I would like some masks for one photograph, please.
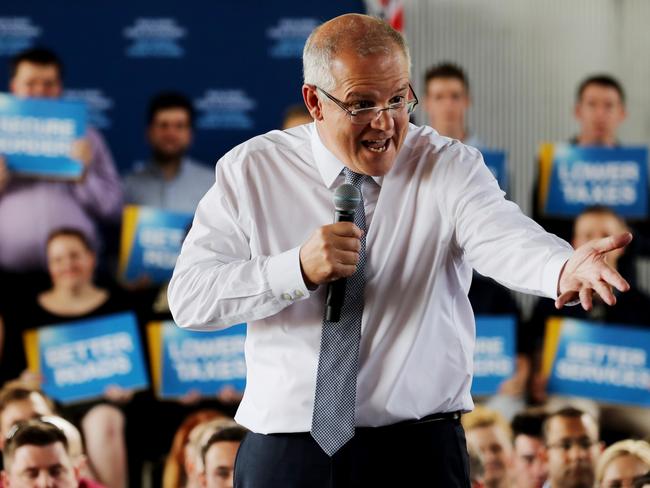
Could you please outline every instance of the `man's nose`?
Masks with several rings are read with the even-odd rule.
[[[56,488],[56,480],[46,472],[41,472],[38,477],[34,486],[34,488]]]
[[[485,464],[492,462],[498,459],[498,457],[494,451],[490,449],[484,449],[482,450],[481,451],[481,456]]]
[[[606,120],[609,114],[609,109],[606,107],[598,107],[596,111],[596,116],[599,122],[600,121]]]
[[[46,89],[44,85],[43,84],[39,84],[37,83],[32,86],[30,90],[30,95],[31,97],[40,98],[45,96],[46,94]]]
[[[533,472],[537,475],[542,475],[546,473],[547,469],[546,463],[542,458],[538,457],[533,461],[532,466],[532,468]]]
[[[382,110],[372,122],[371,125],[374,128],[382,130],[388,130],[392,129],[394,121],[392,116],[389,110]]]
[[[570,459],[585,459],[589,457],[589,450],[582,447],[576,443],[573,443],[568,453]]]

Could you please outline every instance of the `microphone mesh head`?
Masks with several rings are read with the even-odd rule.
[[[361,201],[361,192],[351,184],[346,183],[341,185],[335,190],[334,197],[334,203],[336,211],[342,211],[351,212],[356,210]]]

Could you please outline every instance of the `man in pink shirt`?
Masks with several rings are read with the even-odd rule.
[[[0,269],[16,272],[45,270],[45,243],[51,231],[64,227],[78,228],[97,243],[97,223],[117,221],[121,213],[122,191],[120,181],[111,154],[102,137],[94,128],[88,128],[85,137],[75,142],[71,156],[84,164],[84,173],[78,181],[52,181],[19,177],[8,170],[5,160],[0,154]],[[11,63],[9,88],[12,95],[23,98],[59,98],[62,93],[62,63],[54,53],[45,49],[32,49],[18,54]]]

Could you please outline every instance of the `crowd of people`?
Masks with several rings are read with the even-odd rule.
[[[527,410],[517,414],[510,423],[499,413],[486,407],[478,406],[475,410],[464,416],[463,423],[466,433],[470,457],[478,460],[470,466],[473,485],[498,488],[517,487],[527,488],[540,487],[564,488],[573,487],[590,487],[607,488],[620,487],[643,488],[650,484],[650,443],[644,440],[627,439],[615,442],[606,448],[601,438],[598,423],[591,414],[574,407],[565,407],[549,412],[539,408]]]
[[[191,213],[214,180],[214,169],[189,157],[195,116],[191,101],[180,93],[167,92],[151,98],[146,124],[151,157],[147,164],[120,178],[106,141],[92,126],[74,146],[70,156],[83,163],[83,174],[77,181],[56,181],[14,176],[0,154],[0,382],[0,440],[4,469],[1,486],[30,486],[27,481],[51,478],[64,487],[78,486],[115,488],[160,483],[166,488],[231,486],[235,456],[246,431],[231,419],[239,398],[231,394],[202,399],[192,394],[178,401],[159,401],[152,391],[135,392],[115,386],[107,389],[102,398],[74,405],[57,405],[42,392],[41,377],[28,369],[22,335],[26,329],[134,310],[142,327],[151,320],[172,318],[168,309],[157,307],[160,290],[143,280],[135,284],[120,283],[115,277],[116,251],[123,205],[132,204]],[[490,487],[650,487],[650,481],[650,427],[650,411],[549,395],[540,365],[546,319],[559,315],[613,324],[650,325],[650,319],[643,313],[650,300],[634,283],[635,257],[644,253],[644,224],[633,227],[608,207],[589,207],[573,221],[544,218],[535,204],[535,218],[542,226],[577,246],[588,240],[632,230],[639,244],[611,254],[610,263],[632,283],[631,291],[620,295],[616,307],[606,307],[596,296],[590,312],[579,307],[556,310],[550,300],[540,300],[530,317],[524,317],[508,290],[475,272],[469,296],[476,315],[511,315],[517,318],[517,353],[514,373],[493,397],[475,399],[483,405],[463,416],[474,485]],[[572,145],[614,147],[621,145],[617,131],[626,114],[624,89],[614,77],[598,74],[579,83],[574,113],[580,129],[569,140]],[[467,126],[467,113],[471,106],[470,83],[460,66],[444,62],[426,71],[423,104],[431,126],[440,134],[482,148],[481,137]],[[41,48],[24,51],[12,59],[9,86],[16,97],[60,98],[63,90],[63,64],[54,52]],[[288,108],[283,129],[310,122],[312,118],[303,106]]]
[[[534,217],[539,224],[577,247],[592,239],[633,230],[636,242],[624,251],[615,251],[608,256],[610,264],[621,271],[633,285],[630,291],[619,295],[617,305],[609,308],[597,296],[590,311],[576,306],[557,310],[551,300],[539,300],[530,317],[524,319],[506,290],[496,283],[475,273],[469,295],[475,313],[489,315],[511,314],[518,317],[515,374],[502,384],[498,395],[484,399],[484,405],[463,417],[471,459],[475,459],[473,478],[475,486],[500,487],[643,487],[650,482],[649,444],[650,420],[647,409],[607,405],[583,399],[562,397],[547,394],[545,377],[540,366],[546,321],[551,317],[571,317],[607,324],[626,324],[641,327],[650,325],[644,311],[650,299],[635,283],[635,263],[638,256],[647,255],[645,222],[636,222],[634,228],[613,210],[604,206],[588,207],[573,220],[546,217],[538,205],[537,182],[532,190]],[[618,131],[626,116],[625,93],[621,83],[610,75],[601,74],[585,78],[577,87],[574,114],[579,127],[576,135],[568,135],[569,144],[577,146],[621,147]],[[452,63],[442,63],[429,69],[425,76],[426,95],[424,104],[431,125],[442,134],[482,148],[481,137],[468,128],[466,121],[471,104],[470,85],[464,70]]]

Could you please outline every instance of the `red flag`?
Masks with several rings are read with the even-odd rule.
[[[401,32],[403,31],[403,0],[365,0],[367,13],[370,15],[377,17],[385,21],[395,29]]]

